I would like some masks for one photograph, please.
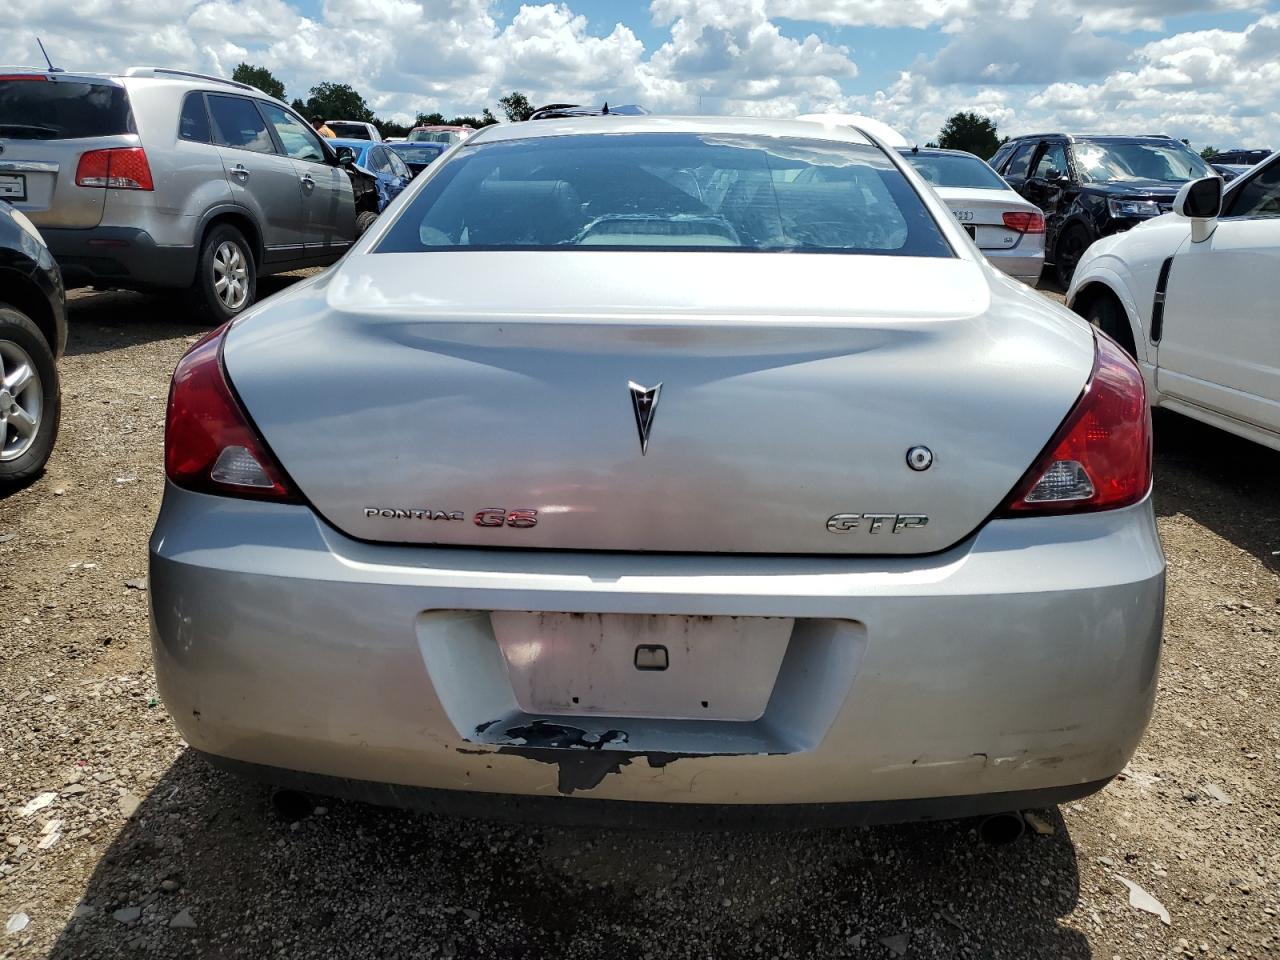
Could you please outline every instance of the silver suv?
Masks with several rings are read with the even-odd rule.
[[[356,239],[358,213],[378,210],[371,183],[285,104],[248,85],[161,68],[133,68],[118,76],[0,68],[0,196],[36,222],[62,270],[67,286],[191,290],[195,303],[217,322],[231,318],[254,300],[257,276],[335,262]]]

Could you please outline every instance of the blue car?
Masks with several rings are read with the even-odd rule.
[[[388,145],[402,159],[409,168],[413,176],[417,176],[446,149],[451,145],[443,142],[420,141],[411,143],[407,141]]]
[[[336,138],[329,141],[336,151],[344,147],[351,151],[355,165],[362,168],[376,179],[379,214],[410,182],[413,175],[404,161],[384,144],[365,140]]]

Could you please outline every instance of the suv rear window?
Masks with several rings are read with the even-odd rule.
[[[123,87],[103,83],[41,79],[0,80],[0,137],[14,139],[55,140],[115,136],[134,132],[128,97]]]
[[[733,134],[634,133],[540,137],[464,146],[398,216],[377,252],[440,250],[618,249],[812,252],[947,257],[953,253],[913,187],[878,147],[843,142]]]
[[[372,140],[369,130],[364,123],[355,122],[327,121],[326,125],[335,133],[338,138]]]

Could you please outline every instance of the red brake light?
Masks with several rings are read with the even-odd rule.
[[[1042,214],[1033,212],[1004,212],[1002,216],[1005,227],[1020,233],[1040,234],[1045,232],[1045,221]]]
[[[155,188],[145,151],[140,146],[89,151],[80,156],[76,173],[76,185],[86,187],[105,187],[151,191]]]
[[[0,74],[0,81],[49,81],[48,77],[41,74]]]
[[[203,493],[297,503],[303,499],[249,421],[227,381],[221,364],[221,349],[227,324],[203,338],[182,357],[175,371],[170,389],[165,428],[165,462],[167,478],[177,486]]]
[[[1095,332],[1096,354],[1094,371],[1079,400],[1035,464],[1025,474],[996,514],[1000,516],[1086,512],[1129,506],[1144,499],[1151,485],[1151,420],[1141,373],[1127,354],[1107,336]]]

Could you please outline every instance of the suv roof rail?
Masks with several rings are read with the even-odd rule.
[[[264,91],[249,84],[217,76],[172,68],[135,66],[127,69],[124,75],[130,77],[175,77],[196,79],[256,92],[266,95]]]

